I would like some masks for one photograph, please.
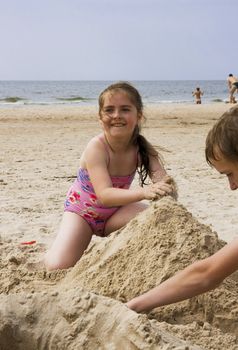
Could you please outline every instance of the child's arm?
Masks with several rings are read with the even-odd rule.
[[[173,198],[177,200],[178,195],[177,190],[177,186],[173,178],[167,174],[167,173],[162,164],[158,158],[159,157],[151,157],[150,162],[151,166],[150,175],[151,181],[154,183],[161,182],[161,181],[166,183],[167,184],[171,185],[170,186],[171,191],[168,193],[167,194],[171,195]]]
[[[87,169],[95,191],[96,195],[103,205],[110,207],[113,206],[119,206],[128,204],[134,202],[140,201],[144,199],[151,200],[164,195],[171,192],[171,186],[165,183],[164,181],[160,183],[156,183],[145,187],[140,187],[132,189],[125,189],[113,188],[110,176],[108,172],[107,165],[107,155],[105,152],[104,146],[95,142],[96,143],[91,143],[84,153],[84,156],[86,160]]]
[[[238,240],[236,240],[229,244],[228,244],[210,257],[194,263],[178,273],[174,276],[142,295],[132,299],[126,305],[130,308],[138,312],[147,311],[157,307],[181,301],[195,296],[215,288],[228,276],[238,269]]]
[[[158,157],[155,157],[151,156],[150,159],[150,178],[153,183],[159,182],[160,181],[167,175],[166,170],[165,170],[163,165],[160,161]]]

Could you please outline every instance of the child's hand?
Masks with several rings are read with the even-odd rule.
[[[143,188],[144,192],[144,195],[145,199],[151,200],[155,200],[159,198],[167,195],[171,193],[172,193],[173,189],[172,190],[172,185],[167,183],[163,180],[153,184],[147,186]]]
[[[178,198],[178,194],[177,185],[175,181],[171,176],[167,175],[163,178],[164,181],[172,186],[172,190],[170,194],[176,201]]]
[[[159,199],[164,196],[171,195],[173,198],[177,199],[177,192],[176,185],[174,181],[171,177],[166,175],[162,180],[153,184],[147,186],[143,188],[144,191],[144,195],[145,199],[151,200],[155,200]]]

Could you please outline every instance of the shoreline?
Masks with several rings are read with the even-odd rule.
[[[8,103],[0,104],[0,109],[7,110],[11,109],[15,110],[19,108],[19,109],[30,108],[62,108],[80,108],[91,107],[93,108],[98,106],[98,101],[96,98],[94,103],[86,103],[88,102],[82,103],[46,103],[42,102],[36,103],[38,102],[32,103]],[[174,100],[151,102],[144,101],[144,105],[150,107],[158,108],[161,106],[170,106],[170,105],[174,106],[178,105],[183,106],[189,106],[196,105],[193,98],[190,100],[185,101],[181,100],[181,101]],[[213,100],[209,100],[203,99],[202,104],[207,106],[212,105],[216,106],[217,104],[221,105],[223,104],[232,106],[229,101],[227,96],[225,99],[217,98]]]
[[[79,106],[84,106],[84,104],[97,104],[97,98],[102,90],[112,83],[118,81],[96,81],[90,80],[82,81],[74,80],[72,81],[10,81],[0,82],[1,91],[0,92],[0,104],[3,103],[12,104],[10,103],[22,104],[26,103],[34,106],[34,104],[52,104],[58,105],[75,103]],[[215,101],[227,101],[229,98],[229,92],[227,88],[227,81],[224,79],[222,80],[134,80],[130,81],[140,92],[145,104],[162,104],[167,102],[172,104],[180,103],[193,104],[194,100],[192,93],[197,85],[205,92],[202,99],[202,103],[212,103]]]

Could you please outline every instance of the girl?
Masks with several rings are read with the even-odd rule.
[[[100,236],[105,236],[127,224],[138,213],[146,208],[145,203],[139,202],[145,199],[150,200],[172,193],[173,189],[165,170],[162,165],[157,152],[147,140],[139,133],[141,122],[143,118],[143,106],[140,94],[133,86],[126,82],[119,82],[108,87],[99,95],[99,119],[104,133],[93,138],[88,144],[80,159],[78,175],[75,181],[69,190],[65,201],[63,218],[59,232],[52,246],[45,256],[45,265],[48,270],[68,268],[73,266],[80,259],[91,240],[93,234]],[[139,174],[141,187],[134,189],[129,189],[135,175],[136,169]],[[148,176],[149,176],[153,184],[143,187]]]

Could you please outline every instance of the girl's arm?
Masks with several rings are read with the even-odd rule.
[[[147,311],[159,306],[161,306],[177,302],[190,298],[215,288],[228,276],[238,269],[238,238],[236,240],[228,244],[210,257],[194,263],[153,289],[142,295],[131,300],[127,304],[128,307],[138,312]]]
[[[120,206],[128,204],[134,202],[140,201],[144,199],[154,199],[159,196],[163,196],[165,193],[170,191],[170,186],[164,182],[160,184],[154,184],[143,188],[125,189],[113,188],[110,176],[108,172],[107,165],[108,161],[104,146],[100,142],[94,141],[89,143],[84,153],[84,159],[86,163],[86,166],[96,194],[102,204],[109,207],[114,206]]]
[[[155,183],[161,181],[167,174],[162,163],[159,159],[160,158],[156,157],[150,156],[150,177],[152,182]]]
[[[151,167],[150,172],[150,177],[152,182],[154,183],[163,182],[169,185],[170,189],[171,190],[165,194],[167,194],[171,195],[173,198],[177,200],[178,195],[177,190],[177,186],[175,180],[170,176],[167,173],[158,157],[151,157],[150,160]]]

